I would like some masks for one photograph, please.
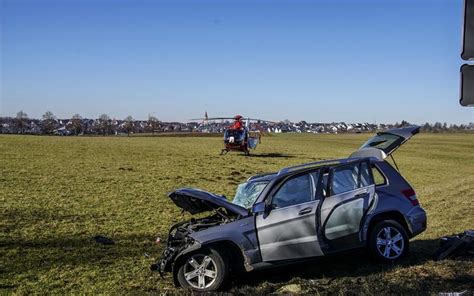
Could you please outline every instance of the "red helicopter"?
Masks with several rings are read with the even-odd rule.
[[[230,151],[240,151],[245,153],[245,155],[250,155],[250,149],[256,149],[257,145],[261,143],[261,138],[263,131],[259,126],[258,123],[267,122],[268,123],[275,123],[275,122],[264,120],[247,118],[245,119],[242,115],[237,115],[233,117],[220,117],[208,118],[206,113],[206,118],[192,119],[193,120],[226,120],[231,119],[235,121],[229,126],[225,129],[224,136],[224,147],[221,151],[221,155],[227,154]],[[250,122],[257,122],[253,127],[257,129],[250,131]]]

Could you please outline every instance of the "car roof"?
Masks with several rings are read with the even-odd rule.
[[[271,172],[269,173],[265,173],[252,176],[249,178],[248,178],[247,182],[257,182],[266,181],[270,181],[273,179],[274,179],[277,174],[276,172]]]
[[[364,159],[368,159],[373,162],[377,162],[381,160],[373,157],[366,158],[360,157],[358,158],[347,158],[339,159],[325,160],[314,162],[302,164],[294,166],[286,167],[276,172],[265,173],[252,176],[246,182],[255,182],[270,181],[277,177],[283,177],[294,174],[326,166],[330,166],[348,163]]]

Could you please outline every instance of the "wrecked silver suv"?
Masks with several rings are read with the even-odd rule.
[[[178,223],[171,228],[162,258],[151,268],[162,273],[171,272],[176,285],[199,291],[214,291],[222,288],[231,273],[275,266],[294,261],[299,261],[355,248],[367,248],[376,260],[384,262],[393,262],[407,254],[409,247],[409,239],[426,229],[426,213],[420,206],[414,189],[385,159],[415,134],[419,132],[419,127],[408,127],[379,133],[368,141],[348,158],[311,163],[282,169],[278,172],[254,176],[239,186],[232,202],[221,196],[197,189],[185,188],[174,191],[168,195],[177,206],[193,214],[212,212],[211,216]]]

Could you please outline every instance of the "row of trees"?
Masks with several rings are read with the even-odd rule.
[[[79,114],[74,114],[62,127],[58,119],[51,111],[47,111],[42,116],[40,127],[42,133],[47,134],[54,134],[59,128],[64,127],[69,132],[75,135],[85,133],[87,128],[92,132],[105,135],[112,134],[117,130],[117,123],[120,121],[113,120],[106,114],[100,115],[98,119],[94,121],[90,127],[87,124]],[[13,124],[17,132],[22,134],[27,132],[27,129],[30,128],[30,120],[25,112],[19,111],[13,121]],[[129,135],[137,130],[138,126],[136,120],[131,116],[127,116],[120,124],[120,131],[126,132]],[[160,121],[155,116],[149,115],[148,119],[145,126],[146,131],[153,133],[160,128]]]
[[[458,124],[449,124],[449,126],[447,122],[442,123],[440,122],[436,122],[433,124],[426,122],[422,127],[421,125],[421,130],[424,132],[440,133],[443,132],[460,132],[474,129],[474,123],[456,125]],[[414,125],[404,120],[400,123],[396,122],[393,126],[395,128],[399,128]]]
[[[426,123],[422,126],[422,130],[425,132],[431,132],[435,133],[446,132],[451,132],[464,131],[469,129],[473,129],[473,123],[469,124],[470,125],[462,124],[459,125],[455,124],[449,124],[449,125],[445,122],[443,123],[439,122],[433,123],[435,124]]]
[[[21,111],[19,111],[16,116],[14,122],[15,127],[17,128],[18,132],[23,134],[25,131],[28,126],[29,128],[28,119],[29,121],[28,116],[25,112]]]
[[[114,132],[115,127],[111,118],[106,114],[101,114],[98,119],[95,126],[95,130],[104,135],[111,134]],[[129,115],[124,119],[121,127],[123,131],[125,131],[129,135],[137,130],[136,121],[133,117]],[[151,132],[154,134],[156,130],[160,127],[160,122],[155,116],[149,115],[146,126],[145,127],[146,131]]]

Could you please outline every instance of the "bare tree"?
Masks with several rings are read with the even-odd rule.
[[[128,136],[130,136],[130,133],[135,131],[135,129],[134,120],[132,116],[127,116],[124,120],[124,129],[127,133]]]
[[[17,132],[21,133],[22,134],[24,133],[26,128],[28,125],[28,115],[24,112],[21,110],[17,113],[14,123],[15,121],[15,127],[17,128]]]
[[[423,131],[426,132],[431,132],[432,130],[432,125],[431,127],[430,123],[426,122],[423,127]]]
[[[152,132],[153,136],[155,132],[160,126],[159,120],[154,116],[153,115],[149,115],[147,123],[147,130]]]
[[[411,125],[408,121],[402,120],[401,125],[400,123],[400,127],[406,127]]]
[[[74,114],[71,119],[68,125],[68,129],[73,132],[76,136],[82,132],[84,127],[83,128],[82,117],[78,114]]]
[[[57,123],[57,119],[55,115],[50,111],[47,111],[46,113],[42,115],[42,127],[41,127],[44,133],[48,134],[52,134],[53,133],[55,128],[56,128]]]
[[[105,135],[111,132],[111,121],[110,117],[106,114],[103,114],[99,116],[99,129],[102,134]]]

